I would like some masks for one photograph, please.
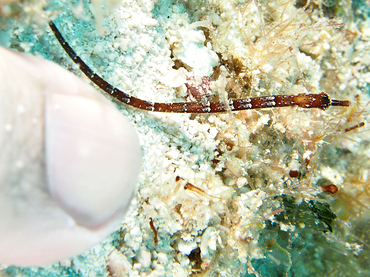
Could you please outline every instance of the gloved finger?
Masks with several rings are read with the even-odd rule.
[[[0,48],[0,263],[22,265],[43,265],[79,254],[101,241],[115,229],[126,212],[135,188],[136,180],[140,170],[141,152],[136,133],[126,118],[103,96],[90,86],[59,66],[51,62]]]

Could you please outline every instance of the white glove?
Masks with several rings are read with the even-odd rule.
[[[117,228],[127,210],[135,190],[137,177],[140,171],[141,151],[137,135],[127,119],[104,96],[63,68],[49,61],[8,50],[0,47],[0,263],[25,266],[34,265],[43,265],[79,254],[98,243]]]

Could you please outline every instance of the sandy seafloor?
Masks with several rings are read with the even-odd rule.
[[[117,104],[123,115],[128,117],[138,132],[144,156],[137,194],[121,227],[101,244],[80,256],[44,267],[37,268],[1,267],[0,276],[310,276],[369,276],[370,260],[370,172],[369,123],[370,41],[369,1],[315,1],[307,5],[302,1],[178,0],[106,1],[103,10],[98,2],[82,1],[24,1],[3,5],[0,20],[0,42],[3,46],[49,59],[69,69],[88,82],[60,47],[46,24],[52,18],[70,44],[86,63],[105,79],[129,94],[153,102],[210,101],[252,96],[326,92],[334,99],[352,101],[350,108],[304,109],[295,107],[221,114],[164,114],[141,111]],[[209,90],[189,89],[189,79],[202,80],[202,77],[210,80]],[[323,193],[322,186],[335,185],[340,189],[335,195]],[[158,245],[154,240],[154,234],[149,225],[150,217],[158,232]],[[363,121],[364,127],[350,129]],[[185,190],[185,183],[195,186]]]

